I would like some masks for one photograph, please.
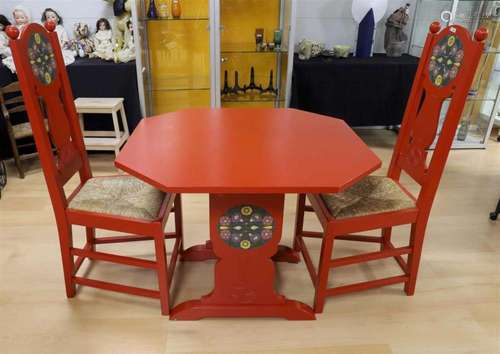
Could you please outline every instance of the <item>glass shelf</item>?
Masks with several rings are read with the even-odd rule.
[[[255,43],[248,43],[236,44],[230,43],[232,44],[226,44],[222,46],[221,51],[224,54],[234,53],[263,54],[284,54],[288,53],[288,48],[282,48],[278,50],[262,50],[260,51],[256,50],[256,46]]]
[[[167,21],[207,21],[210,19],[207,17],[196,17],[176,18],[155,18],[155,19],[145,17],[147,18],[141,18],[140,21],[145,22]]]
[[[236,96],[236,95],[232,96],[228,95],[229,96],[222,96],[221,99],[222,102],[282,102],[285,100],[275,96],[267,96],[267,97],[263,95],[261,96],[253,95],[240,95]]]

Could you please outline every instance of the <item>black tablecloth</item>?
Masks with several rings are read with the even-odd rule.
[[[75,98],[82,97],[123,97],[128,124],[131,131],[137,126],[142,117],[140,107],[138,92],[135,62],[123,63],[118,64],[113,62],[108,62],[98,59],[85,59],[77,59],[75,63],[67,66],[69,77]],[[4,119],[0,119],[0,158],[6,158],[12,155],[7,133]],[[94,117],[86,118],[86,128],[93,129],[106,129],[113,130],[112,119],[99,119]],[[0,64],[0,86],[4,86],[7,84],[16,80],[16,75],[12,74],[7,68]]]
[[[343,59],[319,57],[304,61],[299,60],[295,55],[293,74],[292,96],[291,107],[343,119],[351,126],[387,126],[400,124],[418,65],[418,58],[408,55],[397,58],[388,57],[384,54],[376,54],[371,58],[355,58],[351,57]]]

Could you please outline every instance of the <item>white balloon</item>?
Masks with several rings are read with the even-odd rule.
[[[354,19],[357,23],[361,22],[370,9],[373,9],[374,17],[376,23],[381,20],[384,16],[387,10],[388,6],[388,0],[353,0],[352,9],[352,15]]]

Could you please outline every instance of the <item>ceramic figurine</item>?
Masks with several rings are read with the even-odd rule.
[[[149,7],[147,13],[148,18],[153,19],[159,18],[158,17],[158,12],[156,7],[155,0],[149,0]]]
[[[0,15],[0,59],[3,58],[11,56],[11,52],[9,46],[9,39],[6,33],[5,32],[5,28],[10,25],[11,25],[10,21],[3,15]]]
[[[30,23],[31,21],[31,15],[30,11],[27,7],[22,5],[18,5],[13,9],[13,13],[14,25],[20,30],[26,25]]]
[[[47,8],[42,12],[41,22],[44,23],[47,21],[55,22],[56,26],[55,30],[58,36],[59,42],[61,47],[64,60],[65,64],[68,65],[74,62],[74,58],[77,53],[74,51],[70,50],[71,44],[67,33],[63,25],[63,20],[61,16],[57,12],[51,8]]]
[[[281,50],[282,36],[282,31],[279,29],[278,29],[274,31],[274,47],[277,51]]]
[[[180,0],[172,0],[172,14],[173,18],[178,19],[180,18],[181,14],[181,7]]]
[[[128,29],[125,33],[125,41],[122,49],[116,52],[115,62],[121,62],[125,63],[130,61],[135,60],[135,49],[134,36],[132,24],[130,20],[128,23]]]
[[[264,40],[264,29],[260,28],[257,28],[255,32],[256,47],[256,51],[261,51]]]
[[[354,19],[358,24],[358,32],[356,44],[356,57],[363,58],[367,58],[372,56],[374,37],[376,25],[384,16],[388,6],[388,0],[353,0],[352,5],[352,14]]]
[[[77,53],[78,56],[82,58],[90,55],[94,50],[94,43],[90,37],[90,31],[88,25],[81,22],[74,25],[74,38],[71,42],[71,47],[73,51]]]
[[[113,6],[113,12],[114,16],[113,23],[113,41],[115,45],[115,49],[116,53],[124,49],[124,47],[128,45],[126,42],[128,37],[127,33],[129,30],[128,22],[131,21],[132,16],[131,12],[132,8],[132,0],[103,0],[109,3]]]
[[[308,60],[311,58],[319,56],[323,51],[325,48],[325,44],[306,39],[302,39],[298,44],[298,51],[299,59],[302,60]]]
[[[407,3],[405,7],[401,7],[389,16],[386,22],[386,28],[384,42],[384,49],[386,50],[387,56],[393,57],[397,57],[401,56],[404,50],[405,45],[409,37],[404,33],[404,28],[409,20],[409,8],[410,4]]]
[[[102,18],[97,21],[96,26],[97,30],[93,38],[94,45],[95,47],[94,52],[88,56],[92,58],[97,57],[106,60],[114,60],[114,55],[113,51],[114,47],[113,42],[113,35],[109,21],[104,18]]]

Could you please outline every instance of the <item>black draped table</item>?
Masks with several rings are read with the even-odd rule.
[[[343,119],[351,126],[390,126],[400,124],[403,116],[406,104],[417,68],[419,58],[407,55],[397,58],[388,57],[384,54],[376,54],[371,58],[362,59],[353,57],[345,58],[316,57],[306,61],[302,61],[295,56],[293,76],[291,107]]]
[[[82,97],[123,97],[126,114],[129,127],[132,132],[142,118],[138,93],[136,70],[135,62],[121,63],[108,62],[98,59],[85,59],[78,59],[72,64],[67,67],[69,77],[75,98]],[[9,158],[12,154],[4,120],[0,115],[0,158]],[[101,119],[94,117],[90,117],[86,119],[86,128],[93,129],[113,129],[112,119]],[[0,86],[3,86],[16,80],[16,75],[12,74],[9,69],[0,64]],[[16,117],[16,119],[26,119],[26,117]]]

